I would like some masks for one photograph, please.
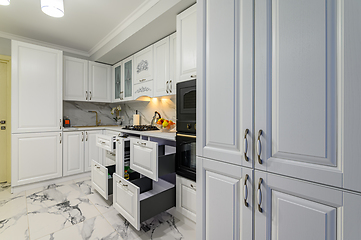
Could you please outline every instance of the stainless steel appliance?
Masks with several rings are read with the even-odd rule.
[[[181,176],[192,180],[196,182],[196,80],[188,80],[190,81],[181,82],[177,84],[177,123],[176,146],[176,173]]]

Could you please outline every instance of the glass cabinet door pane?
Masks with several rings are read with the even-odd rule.
[[[124,93],[125,97],[131,97],[132,95],[132,61],[129,61],[125,63],[124,68],[125,73],[124,84]]]
[[[119,66],[115,68],[115,99],[119,99],[121,94],[119,93],[122,91],[121,88],[121,66]]]

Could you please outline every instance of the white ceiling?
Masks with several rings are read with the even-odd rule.
[[[42,12],[40,6],[40,0],[12,0],[9,6],[0,6],[0,37],[9,34],[62,46],[71,49],[77,50],[87,55],[109,34],[114,30],[133,13],[148,4],[152,0],[64,0],[64,9],[65,15],[61,18],[54,18],[47,15]]]

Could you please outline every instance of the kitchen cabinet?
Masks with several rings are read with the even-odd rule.
[[[61,131],[62,127],[62,62],[63,60],[62,51],[13,40],[12,43],[12,89],[11,98],[12,112],[11,121],[12,133],[39,132]]]
[[[168,84],[169,88],[169,95],[176,94],[176,82],[177,82],[176,78],[176,74],[177,48],[177,33],[174,33],[169,36],[170,48],[170,62],[169,71],[170,77],[169,75],[170,80]]]
[[[215,239],[249,240],[253,239],[253,170],[251,169],[222,162],[198,157],[197,160],[197,223],[200,227],[197,230],[197,239],[202,239],[217,240]]]
[[[124,92],[124,84],[122,66],[122,62],[120,62],[112,66],[112,84],[113,88],[112,97],[112,102],[118,102],[122,100],[122,95]]]
[[[190,180],[179,176],[177,174],[176,179],[176,210],[184,216],[190,219],[195,222],[196,222],[196,182]]]
[[[100,102],[111,102],[111,66],[95,62],[89,61],[89,101]]]
[[[133,74],[134,72],[134,84],[142,83],[143,82],[153,80],[154,60],[153,49],[153,45],[152,45],[134,54]]]
[[[124,84],[123,93],[121,93],[121,95],[120,99],[123,100],[127,101],[128,100],[133,100],[133,56],[130,56],[122,61],[122,65],[123,73],[122,73]]]
[[[12,134],[12,182],[11,180],[12,187],[18,186],[50,179],[58,178],[62,176],[62,132],[44,132],[42,133],[34,133]]]
[[[194,5],[177,15],[176,23],[177,35],[177,52],[176,56],[177,60],[176,66],[177,82],[188,80],[196,78],[197,70],[197,8],[195,3]],[[217,69],[221,69],[218,66]],[[221,47],[226,47],[225,45]],[[222,11],[222,9],[219,10]]]
[[[204,46],[199,50],[206,60],[203,66],[205,70],[200,72],[197,84],[197,130],[197,154],[205,157],[243,166],[252,167],[254,161],[252,153],[253,147],[252,139],[254,138],[253,125],[253,63],[253,1],[235,1],[231,0],[223,1],[210,0],[202,2],[207,2],[206,17],[207,32],[201,40]],[[220,128],[220,117],[222,123]],[[206,72],[206,76],[201,74]],[[236,58],[240,60],[235,62]]]
[[[63,175],[65,176],[91,171],[91,163],[93,160],[101,164],[102,162],[102,151],[96,147],[96,135],[102,133],[102,130],[98,130],[94,131],[71,131],[63,133]]]
[[[88,100],[89,95],[88,84],[88,61],[82,59],[64,56],[64,64],[63,62],[64,70],[63,86],[64,92],[64,100],[79,101],[83,101]]]

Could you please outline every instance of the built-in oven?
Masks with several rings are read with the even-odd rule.
[[[177,133],[176,138],[176,174],[194,181],[196,181],[196,135],[191,134],[187,134]]]
[[[176,109],[177,113],[177,123],[176,146],[176,173],[181,176],[187,178],[191,180],[196,181],[196,80],[190,80],[178,83],[177,84],[177,105]]]

